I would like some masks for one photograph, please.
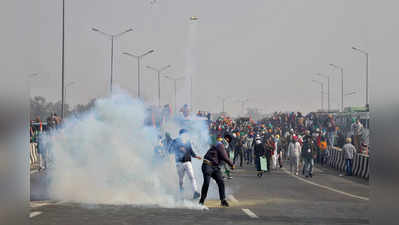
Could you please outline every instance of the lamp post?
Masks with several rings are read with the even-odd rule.
[[[341,74],[341,112],[345,111],[344,110],[344,76],[343,67],[333,64],[328,64],[331,66],[335,68],[336,69],[340,70]]]
[[[165,71],[166,70],[172,66],[170,65],[166,65],[168,66],[165,66],[159,69],[154,67],[148,66],[147,65],[147,69],[149,69],[155,71],[157,75],[158,81],[158,105],[160,108],[161,104],[161,98],[160,81],[161,73]]]
[[[355,91],[347,93],[343,96],[350,96],[358,93]]]
[[[178,80],[182,80],[186,78],[184,76],[182,77],[175,78],[168,76],[166,76],[164,77],[170,80],[174,81],[174,99],[175,103],[174,108],[175,113],[176,113],[177,103],[177,82]]]
[[[39,76],[39,73],[33,73],[28,75],[29,78],[33,78]]]
[[[324,93],[324,86],[323,82],[316,80],[312,80],[312,82],[319,84],[321,87],[321,110],[324,111],[323,109],[324,105],[324,95],[323,97]]]
[[[131,28],[124,31],[120,33],[116,34],[109,34],[102,31],[96,28],[92,28],[92,31],[96,32],[105,36],[109,38],[110,38],[111,42],[111,58],[110,63],[111,67],[110,72],[110,91],[112,95],[112,91],[113,73],[113,64],[114,58],[113,60],[114,48],[114,39],[118,38],[123,35],[129,32],[133,31],[133,29]]]
[[[365,51],[361,49],[354,47],[352,47],[352,49],[361,53],[365,55],[366,61],[365,65],[366,73],[366,84],[365,97],[366,107],[368,107],[369,103],[369,95],[368,97],[369,89],[369,76],[368,74],[369,70],[368,66],[369,56],[368,52]]]
[[[225,102],[231,98],[229,97],[220,97],[219,95],[218,99],[219,97],[222,101],[222,113],[225,113]]]
[[[320,73],[317,73],[316,75],[327,79],[328,83],[328,89],[327,87],[328,91],[327,91],[328,93],[328,112],[330,112],[330,76],[325,75]]]
[[[143,57],[150,54],[154,52],[154,50],[150,50],[140,55],[132,54],[133,53],[124,52],[123,54],[137,59],[138,67],[138,72],[137,93],[138,91],[137,95],[139,99],[141,96],[141,63]]]
[[[245,99],[238,99],[235,101],[240,102],[241,106],[241,114],[244,116],[245,107],[245,103],[249,101],[249,99],[247,98],[243,98]]]
[[[64,74],[65,68],[65,50],[64,52],[65,46],[65,0],[62,0],[62,52],[61,67],[62,85],[61,90],[62,94],[61,92],[61,119],[65,118],[64,117],[64,88],[65,78]]]
[[[192,74],[190,77],[190,106],[193,111],[193,93],[192,86],[193,88],[192,83]],[[194,21],[198,21],[200,19],[196,16],[191,16],[190,18],[190,22],[191,20],[194,24]]]

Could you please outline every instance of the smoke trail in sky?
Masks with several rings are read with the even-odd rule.
[[[178,98],[177,100],[178,104],[178,108],[182,107],[182,105],[187,104],[192,104],[191,99],[191,82],[195,79],[196,71],[197,58],[196,56],[198,32],[198,21],[194,20],[190,20],[188,26],[188,32],[186,54],[186,61],[184,73],[185,78],[184,87],[179,90]]]
[[[54,161],[54,168],[49,170],[50,180],[50,192],[52,198],[73,202],[95,204],[117,204],[154,205],[162,207],[172,207],[201,208],[196,201],[188,200],[183,201],[178,198],[178,179],[173,157],[169,157],[161,162],[154,163],[154,148],[159,142],[157,130],[151,127],[147,127],[143,124],[146,118],[146,105],[140,101],[134,99],[122,92],[107,98],[97,100],[92,110],[78,118],[66,120],[63,128],[44,138],[44,143],[48,148]],[[189,122],[169,122],[166,129],[173,135],[177,134],[178,130],[184,126],[188,128],[195,150],[203,155],[209,147],[209,134],[204,122],[196,119]],[[193,161],[197,177],[201,177],[199,160]],[[192,197],[191,189],[187,187],[190,196]],[[199,186],[203,183],[199,181]]]

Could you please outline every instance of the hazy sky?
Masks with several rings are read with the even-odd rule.
[[[345,93],[356,91],[356,95],[345,97],[345,105],[365,105],[365,57],[351,49],[352,45],[370,51],[368,36],[368,23],[367,16],[372,10],[370,5],[361,0],[218,0],[157,0],[157,4],[150,4],[150,0],[66,0],[66,83],[73,81],[77,83],[68,89],[67,102],[73,104],[88,102],[91,98],[108,95],[109,89],[110,65],[110,40],[90,30],[93,26],[110,33],[118,33],[131,27],[135,30],[118,39],[115,44],[115,64],[114,81],[135,96],[137,92],[137,61],[120,54],[124,51],[135,53],[141,53],[154,48],[155,53],[144,58],[142,73],[142,91],[147,101],[156,103],[158,94],[155,73],[144,68],[147,65],[161,67],[171,63],[172,68],[165,73],[174,76],[182,76],[188,68],[196,68],[193,72],[193,100],[194,108],[212,111],[221,110],[221,103],[217,96],[240,98],[247,97],[251,99],[248,105],[257,107],[268,112],[278,110],[293,110],[308,111],[320,109],[320,86],[310,81],[315,78],[325,82],[327,88],[327,81],[314,75],[319,72],[331,76],[331,107],[337,109],[341,99],[340,73],[328,65],[334,63],[344,67]],[[60,99],[61,75],[61,0],[40,0],[40,74],[32,83],[32,96],[41,95],[52,101]],[[161,79],[162,104],[173,101],[173,83],[165,79]],[[238,114],[241,109],[239,102],[226,102],[226,111]],[[195,25],[189,23],[191,15],[199,18]],[[187,49],[190,49],[192,60],[187,60]],[[179,81],[177,89],[182,89],[185,83]],[[196,26],[195,31],[190,30],[190,26]]]

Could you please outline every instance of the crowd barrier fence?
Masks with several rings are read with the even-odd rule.
[[[367,155],[356,153],[353,158],[352,171],[353,175],[359,177],[366,179],[369,179],[370,166],[369,163],[369,156]],[[327,163],[328,166],[337,170],[343,173],[346,171],[346,164],[344,159],[344,155],[342,149],[335,147],[330,150],[330,156]]]
[[[36,164],[38,164],[40,159],[39,158],[38,150],[37,147],[37,143],[30,143],[29,148],[30,157],[29,158],[29,162],[31,167]]]

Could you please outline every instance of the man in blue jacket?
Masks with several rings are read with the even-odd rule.
[[[195,154],[193,150],[190,142],[187,136],[187,130],[181,129],[179,132],[179,137],[175,139],[171,145],[170,151],[173,151],[175,155],[176,165],[177,170],[179,179],[179,183],[180,191],[183,192],[183,185],[184,175],[187,173],[192,185],[194,192],[193,198],[197,200],[200,196],[197,185],[191,161],[192,156],[193,157],[201,160],[202,158],[196,154]]]

